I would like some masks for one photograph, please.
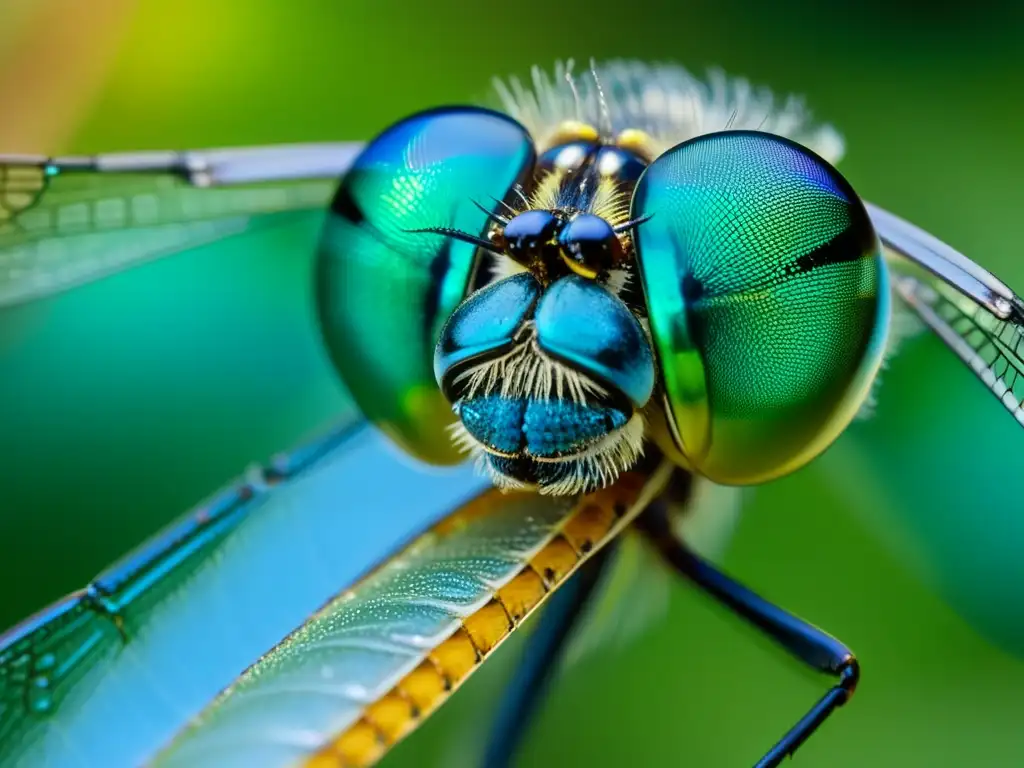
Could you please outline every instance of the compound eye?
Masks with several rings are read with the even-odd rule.
[[[594,279],[621,262],[623,255],[622,246],[611,225],[604,219],[593,214],[580,214],[566,224],[559,234],[559,242],[562,259],[573,272],[587,278]]]
[[[757,132],[720,132],[685,142],[657,158],[642,176],[634,193],[631,217],[652,216],[636,230],[635,243],[653,339],[659,362],[671,439],[694,470],[723,485],[756,484],[792,472],[822,452],[845,429],[868,394],[884,349],[890,311],[888,278],[877,237],[864,206],[847,181],[823,159],[791,141]]]
[[[504,227],[503,235],[508,253],[516,260],[526,264],[538,257],[544,248],[555,240],[562,221],[551,212],[544,210],[529,210],[517,215]]]

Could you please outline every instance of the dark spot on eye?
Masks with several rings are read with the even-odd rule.
[[[584,540],[580,545],[580,549],[581,553],[585,554],[590,552],[593,548],[593,543],[589,540]]]
[[[702,283],[691,274],[686,274],[681,281],[681,291],[683,296],[686,301],[691,303],[699,301],[702,297],[704,293],[704,288]]]
[[[549,567],[544,569],[544,573],[543,574],[545,582],[553,583],[555,578],[555,571]]]
[[[614,504],[613,509],[614,513],[617,517],[621,517],[625,515],[627,508],[626,504],[620,501],[619,501]]]
[[[363,222],[365,218],[363,211],[356,203],[354,199],[346,188],[343,185],[335,197],[331,205],[331,210],[335,213],[344,218],[353,224],[359,224]]]
[[[821,267],[855,261],[869,257],[873,254],[870,225],[856,226],[852,224],[826,243],[799,257],[793,263],[789,274],[794,275],[809,272]]]

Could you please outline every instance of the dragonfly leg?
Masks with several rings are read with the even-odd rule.
[[[612,560],[615,542],[611,542],[596,553],[558,590],[550,597],[537,625],[528,639],[514,677],[504,692],[485,753],[482,765],[486,768],[505,768],[510,765],[536,710],[546,693],[552,673],[573,630],[608,563]]]
[[[723,573],[694,552],[675,535],[663,504],[659,501],[643,513],[635,525],[651,542],[669,565],[676,571],[764,633],[809,667],[836,677],[838,681],[756,764],[755,768],[773,768],[797,750],[836,708],[846,703],[854,693],[859,677],[859,665],[852,651],[832,636],[766,600]]]

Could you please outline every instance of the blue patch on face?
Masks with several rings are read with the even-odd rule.
[[[581,404],[570,401],[538,400],[523,398],[507,398],[496,394],[461,401],[457,412],[466,430],[487,449],[507,454],[552,458],[580,452],[627,423],[631,414],[623,409],[598,403]]]
[[[496,395],[490,395],[459,402],[458,415],[467,431],[477,440],[488,448],[504,453],[519,453],[523,445],[523,425],[527,404],[525,400],[504,398]]]
[[[531,318],[535,322],[536,340],[541,349],[567,366],[624,395],[637,408],[642,408],[650,399],[655,383],[654,356],[640,323],[627,306],[604,286],[578,276],[564,277],[543,290],[532,274],[520,273],[483,288],[460,305],[446,323],[435,351],[434,370],[437,381],[452,400],[456,397],[451,388],[453,379],[461,366],[497,358],[511,350],[521,329]]]
[[[489,354],[498,355],[510,348],[520,327],[531,315],[541,287],[534,277],[527,273],[520,273],[483,288],[459,305],[445,325],[435,350],[434,371],[438,384],[443,386],[445,376],[454,366]]]
[[[547,401],[531,400],[527,406],[523,426],[527,451],[531,456],[552,457],[576,452],[597,441],[625,424],[631,415],[621,409],[597,404],[581,404],[570,401]]]
[[[600,382],[610,384],[628,397],[635,407],[643,407],[651,397],[655,382],[654,356],[640,323],[624,303],[604,287],[591,280],[574,275],[560,279],[548,288],[540,299],[535,314],[538,344],[547,352]]]

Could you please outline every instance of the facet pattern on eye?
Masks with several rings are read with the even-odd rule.
[[[844,180],[823,161],[790,141],[754,132],[726,132],[686,142],[656,161],[642,178],[634,198],[633,215],[650,215],[652,220],[638,229],[639,260],[668,397],[692,452],[708,456],[703,468],[720,478],[742,476],[717,465],[721,461],[759,476],[773,465],[787,465],[845,423],[880,360],[888,314],[887,286],[876,237],[862,205]],[[683,415],[695,409],[702,412],[703,420]]]

